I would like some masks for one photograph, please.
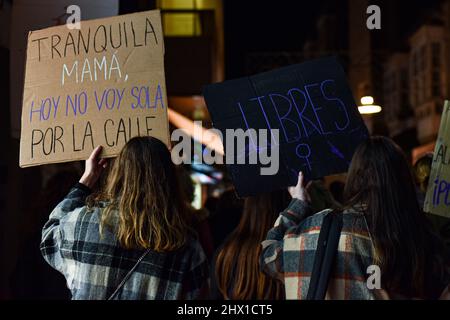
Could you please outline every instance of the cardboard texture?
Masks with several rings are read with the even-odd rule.
[[[450,102],[445,100],[438,136],[435,147],[430,175],[428,188],[425,199],[424,207],[424,211],[444,217],[450,218],[450,152],[448,148],[450,145]]]
[[[368,132],[354,101],[344,73],[336,58],[331,57],[282,68],[253,76],[205,86],[203,93],[215,128],[219,129],[223,135],[225,152],[227,155],[226,129],[279,129],[279,146],[272,139],[270,148],[279,147],[279,170],[275,175],[260,175],[260,169],[263,165],[259,164],[237,164],[237,157],[244,155],[248,159],[251,152],[259,152],[253,141],[246,140],[245,150],[235,150],[235,158],[232,164],[227,164],[239,196],[250,196],[297,184],[299,170],[303,171],[307,179],[316,179],[329,175],[347,171],[350,162],[357,145],[368,136]]]
[[[70,5],[75,4],[82,8],[81,19],[86,20],[117,16],[119,11],[119,0],[104,0],[100,1],[84,0],[18,0],[16,1],[10,1],[12,8],[10,20],[10,28],[4,28],[10,35],[9,47],[10,49],[10,83],[21,84],[10,86],[10,117],[11,121],[10,126],[11,134],[13,138],[20,139],[21,127],[21,117],[24,79],[27,42],[27,36],[30,30],[36,30],[55,26],[65,24],[68,18],[67,9]],[[0,26],[2,23],[2,17],[0,17]],[[0,1],[0,3],[5,3],[5,1]]]
[[[28,38],[26,67],[23,99],[20,150],[20,166],[24,167],[37,165],[86,159],[96,145],[104,146],[102,157],[111,157],[118,154],[126,141],[135,136],[152,135],[169,145],[169,129],[167,111],[167,102],[164,71],[164,48],[160,14],[158,10],[101,19],[81,22],[81,29],[70,30],[65,26],[61,26],[30,32]]]

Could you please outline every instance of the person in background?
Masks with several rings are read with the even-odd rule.
[[[331,193],[326,187],[324,183],[324,179],[319,179],[313,180],[308,184],[308,190],[310,198],[310,203],[311,207],[314,212],[318,212],[328,208],[334,209],[339,208],[340,204],[336,202]]]
[[[417,195],[420,207],[423,209],[425,200],[425,196],[427,191],[432,163],[433,153],[428,153],[419,158],[414,165],[413,170],[414,168],[414,173],[417,190]]]
[[[344,201],[344,195],[345,183],[344,183],[341,181],[337,180],[330,183],[329,188],[331,194],[335,201],[341,206]]]
[[[219,199],[217,196],[211,195],[206,199],[204,206],[206,210],[207,209],[209,213],[214,212],[217,210],[217,204]]]
[[[229,189],[224,191],[220,196],[217,202],[216,211],[210,215],[209,222],[214,243],[214,249],[217,250],[228,236],[238,225],[242,214],[244,200],[238,198],[233,187]]]
[[[243,213],[238,226],[229,236],[218,250],[211,272],[211,297],[215,299],[250,300],[261,300],[268,299],[273,300],[284,299],[284,288],[282,282],[273,279],[260,271],[259,258],[261,250],[260,244],[273,222],[276,216],[290,201],[289,193],[285,189],[270,193],[246,198]]]
[[[414,165],[414,172],[416,184],[416,189],[419,201],[420,207],[423,211],[424,206],[425,198],[427,192],[431,170],[433,157],[433,153],[428,153],[418,159]],[[445,217],[425,212],[424,213],[428,220],[432,225],[434,229],[444,243],[446,248],[446,254],[450,257],[450,219]]]
[[[197,209],[192,206],[192,204],[195,199],[195,193],[194,184],[190,175],[188,171],[184,167],[180,166],[177,169],[182,188],[186,197],[186,204],[187,208],[191,211],[193,220],[193,227],[196,231],[199,237],[200,243],[209,261],[211,259],[214,251],[214,245],[209,224],[208,218],[210,213],[207,208],[203,208]]]
[[[160,140],[150,137],[136,137],[128,141],[113,164],[105,185],[100,192],[90,195],[92,190],[107,164],[106,159],[100,159],[101,147],[97,147],[86,162],[85,171],[79,182],[53,211],[43,229],[41,247],[42,255],[49,264],[64,275],[73,299],[192,299],[199,298],[208,291],[208,264],[204,253],[190,226],[191,220],[168,149]]]
[[[23,248],[20,253],[16,267],[11,277],[11,288],[14,299],[50,300],[66,300],[70,299],[70,292],[67,288],[64,276],[56,272],[44,261],[38,249],[41,241],[41,228],[48,219],[48,212],[52,210],[64,197],[71,188],[79,179],[80,175],[77,170],[67,168],[51,177],[41,191],[35,208],[27,220],[30,225],[29,232],[25,232],[26,239]]]
[[[343,226],[325,299],[404,299],[411,298],[428,299],[450,299],[450,274],[442,243],[433,233],[419,207],[416,197],[415,188],[410,168],[403,152],[392,140],[384,137],[371,137],[357,147],[347,175],[343,216]],[[311,215],[308,192],[303,185],[303,175],[300,171],[298,185],[289,189],[293,199],[286,210],[282,212],[262,243],[261,263],[265,271],[277,279],[284,281],[287,299],[306,299],[319,234],[323,219],[326,214],[335,214],[330,209]],[[378,281],[372,282],[370,287],[367,271],[370,265],[379,266]]]

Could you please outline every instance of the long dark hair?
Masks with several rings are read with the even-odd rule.
[[[282,190],[247,198],[246,198],[242,217],[238,226],[232,233],[225,242],[216,259],[216,266],[215,270],[218,287],[224,298],[240,300],[253,299],[263,300],[264,299],[284,299],[284,288],[281,282],[270,277],[260,271],[259,263],[259,259],[261,248],[260,244],[265,238],[268,231],[272,226],[279,213],[287,207],[290,197],[286,190]]]
[[[436,239],[424,215],[419,208],[411,169],[404,153],[392,140],[384,137],[372,137],[360,145],[354,154],[348,175],[345,190],[346,206],[363,205],[365,215],[375,248],[375,262],[381,269],[381,279],[383,288],[390,292],[405,295],[410,297],[431,298],[439,294],[443,287],[439,287],[445,279],[445,266],[442,247]]]

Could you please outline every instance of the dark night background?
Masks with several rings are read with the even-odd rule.
[[[209,83],[248,75],[326,55],[338,55],[347,73],[356,102],[364,95],[372,95],[383,108],[383,112],[365,118],[372,133],[388,135],[398,142],[410,156],[414,157],[414,149],[435,142],[437,131],[430,123],[438,123],[442,102],[450,94],[450,81],[440,83],[440,93],[420,100],[415,100],[412,89],[407,86],[404,90],[407,96],[398,105],[392,104],[386,79],[391,79],[388,70],[414,71],[415,61],[409,53],[415,52],[411,37],[424,26],[430,26],[431,33],[437,27],[444,36],[436,36],[442,48],[442,80],[450,73],[450,36],[450,2],[445,0],[410,1],[388,0],[378,1],[350,0],[294,1],[290,0],[262,1],[223,0],[223,26],[215,20],[211,11],[201,13],[203,26],[215,26],[221,30],[203,27],[201,36],[189,38],[183,37],[166,37],[166,72],[169,101],[174,109],[192,119],[208,120],[206,109],[198,101],[202,85]],[[18,165],[19,139],[11,137],[10,88],[21,88],[24,83],[10,83],[10,54],[9,40],[0,38],[0,142],[3,150],[0,154],[0,225],[1,231],[0,298],[68,298],[63,288],[64,280],[47,267],[41,257],[37,246],[41,227],[54,205],[78,177],[80,164],[20,169]],[[161,1],[149,0],[121,0],[119,6],[119,14],[155,9]],[[0,37],[14,37],[9,29],[12,24],[11,7],[21,1],[0,0],[0,27],[3,31]],[[365,9],[370,4],[380,5],[382,29],[369,31],[365,24],[367,16]],[[408,58],[387,65],[396,53]],[[53,188],[43,188],[53,178]],[[223,46],[218,39],[218,33],[223,36]],[[429,117],[431,122],[419,124]],[[432,46],[426,42],[420,46]],[[415,78],[407,83],[415,83]]]

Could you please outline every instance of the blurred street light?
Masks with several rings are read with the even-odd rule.
[[[371,114],[378,113],[382,110],[381,106],[377,105],[374,104],[374,100],[372,96],[363,96],[361,99],[361,104],[363,105],[358,106],[358,109],[361,114]]]

